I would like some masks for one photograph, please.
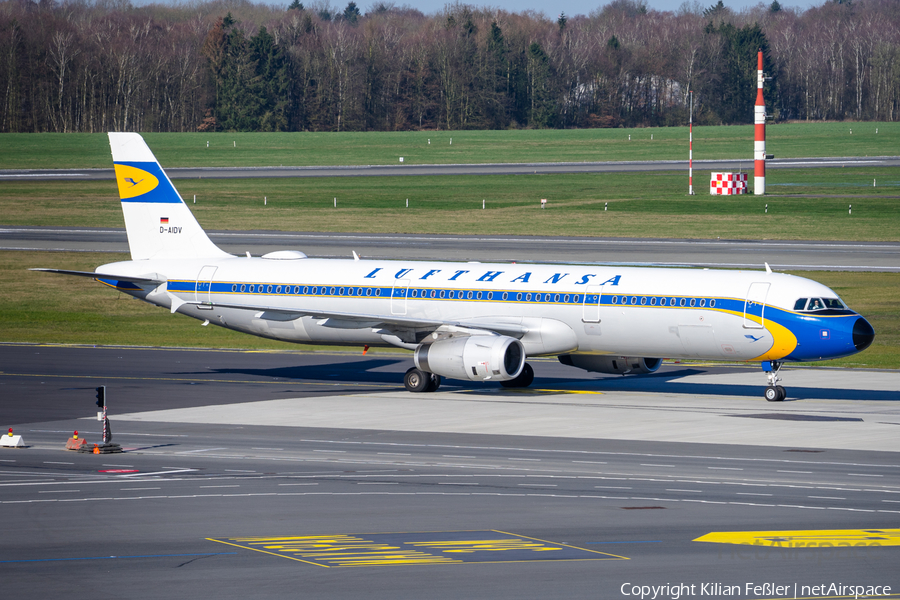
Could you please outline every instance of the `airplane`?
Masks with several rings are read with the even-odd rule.
[[[526,357],[557,356],[560,363],[592,372],[612,374],[648,374],[659,370],[663,358],[759,362],[767,378],[764,396],[770,402],[787,398],[778,373],[786,362],[818,361],[852,355],[869,347],[876,333],[867,320],[849,308],[830,288],[809,279],[766,271],[601,266],[593,264],[558,265],[365,259],[316,259],[296,250],[279,250],[256,257],[227,254],[209,239],[139,133],[108,133],[132,260],[101,265],[93,272],[47,269],[34,270],[90,277],[121,292],[213,325],[267,338],[306,344],[393,346],[413,351],[414,365],[404,375],[404,387],[411,392],[433,392],[445,378],[498,383],[507,387],[528,387],[535,375]]]

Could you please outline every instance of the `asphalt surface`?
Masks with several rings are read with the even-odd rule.
[[[762,401],[763,374],[743,366],[667,365],[654,377],[628,378],[587,374],[546,359],[534,362],[537,377],[529,393],[506,392],[496,385],[448,382],[435,394],[411,395],[402,390],[401,375],[410,364],[408,354],[286,353],[0,345],[0,424],[23,436],[27,449],[0,449],[1,580],[5,597],[91,595],[118,598],[202,597],[231,598],[640,598],[641,586],[678,585],[681,598],[775,598],[812,597],[849,597],[811,588],[826,585],[900,586],[900,444],[889,433],[900,428],[900,373],[797,369],[783,372],[791,401],[775,405]],[[106,385],[114,440],[127,450],[122,454],[92,455],[62,450],[74,428],[92,443],[99,441],[100,424],[93,418],[95,386]],[[715,532],[758,532],[748,546],[695,540]],[[778,442],[759,441],[759,433],[780,428]],[[704,433],[688,430],[697,419]],[[675,598],[672,587],[657,598]],[[852,449],[864,439],[871,449]]]
[[[298,249],[313,257],[351,257],[353,252],[367,258],[403,259],[414,256],[418,260],[498,261],[582,263],[611,265],[682,266],[763,269],[765,263],[778,270],[836,270],[892,272],[900,271],[900,244],[880,242],[847,242],[655,239],[486,236],[317,233],[267,231],[208,231],[211,240],[230,253],[260,255],[280,249]],[[0,232],[0,250],[35,250],[93,252],[128,252],[127,237],[123,229],[44,227],[1,227]]]
[[[688,160],[672,161],[635,161],[556,163],[522,163],[415,165],[407,163],[402,165],[324,166],[319,167],[165,168],[166,173],[171,179],[198,178],[222,179],[229,178],[341,177],[382,176],[486,175],[592,173],[688,170]],[[771,159],[766,162],[766,169],[795,168],[838,168],[858,166],[874,166],[881,167],[900,166],[900,156],[880,157],[844,157]],[[114,180],[114,169],[64,169],[0,170],[0,180]],[[693,165],[695,170],[730,171],[752,171],[753,161],[749,159],[732,160],[694,160]]]

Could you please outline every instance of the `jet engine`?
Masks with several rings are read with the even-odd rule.
[[[445,377],[475,381],[491,380],[504,381],[513,379],[520,374],[525,363],[525,351],[521,342],[513,337],[480,335],[435,341],[430,344],[419,345],[415,350],[414,361],[418,369]]]
[[[597,372],[611,374],[648,374],[657,371],[663,362],[661,358],[637,358],[614,356],[580,355],[559,355],[558,360],[563,364],[583,369],[592,372]]]

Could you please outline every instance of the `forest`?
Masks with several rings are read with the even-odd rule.
[[[686,125],[691,111],[694,124],[752,124],[758,48],[764,50],[767,114],[771,120],[896,120],[900,114],[900,0],[830,0],[803,11],[782,7],[777,0],[737,12],[719,2],[710,6],[686,2],[675,12],[655,11],[639,0],[613,0],[587,15],[549,17],[530,11],[514,13],[457,2],[432,15],[382,0],[363,12],[354,1],[339,9],[323,0],[308,6],[296,0],[288,8],[240,0],[217,0],[135,6],[127,0],[5,0],[0,3],[0,132],[205,131],[366,131],[626,127]]]

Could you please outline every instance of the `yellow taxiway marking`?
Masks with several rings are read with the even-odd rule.
[[[206,538],[212,541],[328,568],[408,565],[515,562],[558,560],[627,560],[626,557],[546,541],[495,530],[485,531],[422,532],[382,534],[347,534],[228,538],[222,539]]]
[[[459,393],[468,393],[486,395],[490,394],[497,395],[513,395],[517,394],[524,395],[570,394],[599,395],[603,395],[605,392],[591,390],[571,389],[522,388],[502,388],[498,389],[485,388],[481,389],[466,389],[458,390]]]
[[[849,547],[878,546],[900,546],[900,529],[846,529],[844,530],[804,530],[725,532],[713,532],[695,539],[694,541],[784,548]]]

